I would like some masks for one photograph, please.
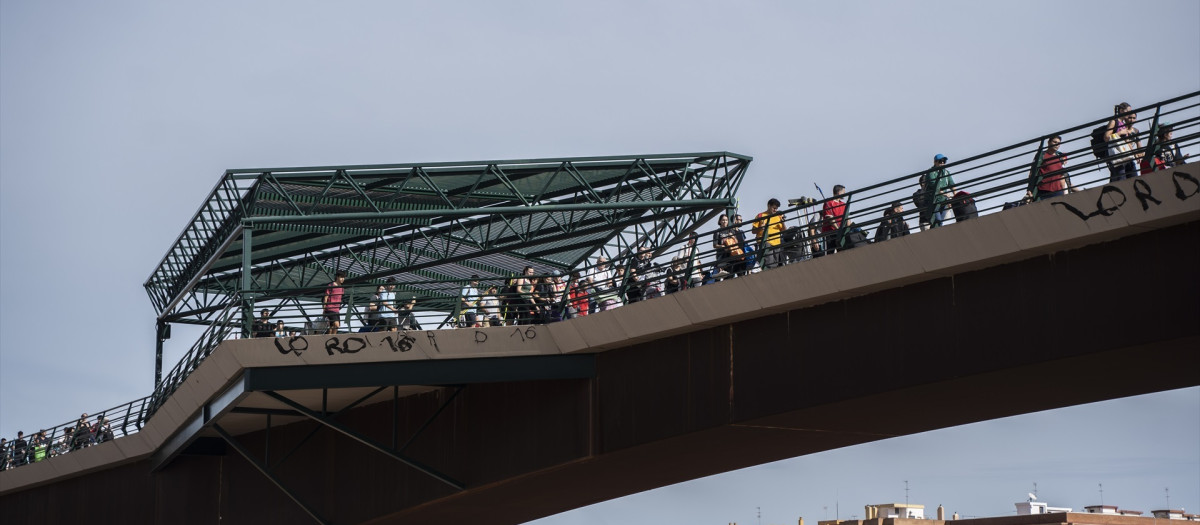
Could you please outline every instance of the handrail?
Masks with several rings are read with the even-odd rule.
[[[69,421],[35,432],[30,435],[0,444],[0,470],[42,461],[48,458],[102,443],[140,431],[149,397],[144,397],[111,408],[83,415],[78,419]]]

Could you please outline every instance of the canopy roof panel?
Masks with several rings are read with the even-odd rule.
[[[204,322],[206,317],[247,292],[258,298],[315,297],[336,271],[346,271],[352,284],[392,277],[407,283],[414,293],[431,297],[440,295],[445,283],[475,275],[501,277],[530,264],[540,271],[567,270],[595,252],[617,255],[644,241],[656,245],[693,229],[721,209],[729,207],[751,158],[726,152],[444,163],[227,170],[145,285],[161,321]]]

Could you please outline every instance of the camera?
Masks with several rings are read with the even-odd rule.
[[[814,204],[817,200],[815,199],[804,196],[799,197],[801,198],[793,199],[788,199],[788,206],[806,206]]]

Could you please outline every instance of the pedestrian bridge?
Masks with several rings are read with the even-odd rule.
[[[1188,165],[939,228],[551,325],[226,341],[193,372],[138,433],[0,474],[0,520],[7,524],[79,521],[99,507],[110,521],[134,523],[518,523],[638,492],[726,471],[851,445],[990,419],[1200,384],[1200,169]]]

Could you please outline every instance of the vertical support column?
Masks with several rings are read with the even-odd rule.
[[[170,338],[170,325],[161,319],[156,322],[156,342],[155,365],[155,373],[154,384],[156,389],[161,381],[162,362],[163,350],[163,344],[165,340]]]
[[[239,294],[241,302],[242,318],[242,337],[247,338],[251,336],[251,331],[254,320],[254,300],[251,292],[252,284],[252,277],[251,273],[252,267],[253,227],[249,224],[244,224],[242,232],[242,267],[241,284]]]

